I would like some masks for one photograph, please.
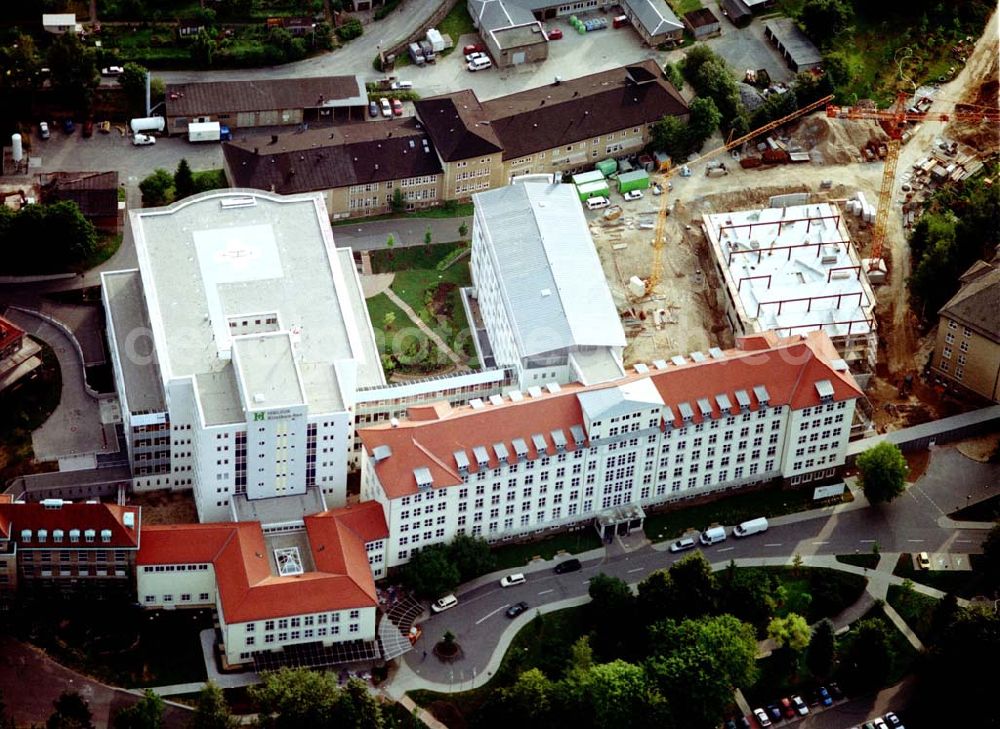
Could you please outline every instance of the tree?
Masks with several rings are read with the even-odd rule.
[[[46,723],[46,729],[93,729],[92,716],[88,703],[77,691],[64,691],[53,703],[55,711],[50,715]]]
[[[208,68],[212,66],[217,46],[217,42],[209,34],[206,29],[202,28],[191,43],[190,50],[192,60],[198,67]]]
[[[867,499],[872,504],[887,503],[903,493],[908,466],[899,447],[892,443],[885,441],[868,449],[858,456],[856,463],[859,471],[858,477]]]
[[[0,60],[5,72],[0,75],[0,88],[25,89],[33,89],[37,82],[37,75],[43,64],[33,37],[26,34],[19,34],[14,42],[0,50]]]
[[[394,312],[390,311],[386,312],[383,318],[383,326],[385,330],[391,330],[396,320],[396,316]]]
[[[365,683],[356,678],[351,678],[344,687],[337,692],[337,699],[334,704],[331,719],[331,726],[348,727],[359,729],[381,729],[385,726],[386,722],[382,712],[382,707],[378,700],[368,689]]]
[[[485,539],[459,533],[448,546],[449,553],[451,560],[458,570],[461,581],[466,581],[487,573],[495,568],[496,561],[493,553]]]
[[[179,162],[173,177],[174,195],[174,200],[179,200],[187,197],[195,193],[196,189],[194,178],[190,167],[186,159],[182,158]]]
[[[99,81],[94,49],[85,46],[75,33],[66,33],[57,37],[49,48],[47,55],[47,65],[50,70],[50,81],[62,104],[78,112],[86,113],[89,109],[92,91]]]
[[[336,35],[343,41],[348,41],[361,36],[363,33],[363,27],[361,23],[357,18],[349,17],[335,30]]]
[[[146,689],[142,698],[136,703],[117,712],[113,721],[113,729],[160,729],[163,724],[163,714],[165,706],[163,699],[151,689]]]
[[[757,679],[756,661],[757,645],[754,628],[728,614],[680,622],[664,620],[650,628],[649,650],[650,655],[645,664],[647,674],[669,706],[682,711],[673,724],[688,729],[714,729],[723,710],[731,702],[734,689],[738,686],[749,686]]]
[[[147,68],[137,63],[130,62],[123,65],[123,73],[118,76],[117,82],[125,92],[130,112],[145,116],[146,112],[145,102],[146,98],[146,77],[149,72]]]
[[[534,729],[546,729],[553,725],[552,706],[553,684],[540,669],[533,668],[521,673],[511,687],[500,689],[501,704],[505,715],[494,724],[510,726],[516,725]]]
[[[696,44],[686,51],[680,69],[685,79],[689,82],[693,83],[698,76],[702,66],[708,62],[716,60],[720,58],[706,45],[702,44]]]
[[[194,715],[190,724],[190,729],[235,729],[240,722],[231,715],[229,707],[221,688],[210,680],[199,693],[196,703]]]
[[[389,234],[386,240],[386,247],[391,249],[395,244],[396,241],[394,235],[390,234]]]
[[[713,614],[717,611],[718,583],[709,563],[701,551],[696,551],[675,563],[670,569],[670,575],[676,592],[684,598],[679,604],[678,614],[671,617],[685,618]]]
[[[447,545],[433,544],[422,549],[411,557],[410,561],[402,568],[402,580],[419,596],[427,598],[436,598],[453,590],[460,583],[460,574],[457,567],[452,560]]]
[[[795,613],[789,613],[785,618],[777,617],[772,619],[768,626],[768,636],[780,647],[787,647],[793,651],[798,652],[806,648],[810,640],[810,628],[804,617]]]
[[[843,0],[806,0],[799,15],[799,19],[803,26],[807,35],[815,42],[820,45],[824,45],[838,36],[853,20],[853,8],[850,2]]]
[[[152,174],[141,181],[139,185],[144,205],[152,207],[166,204],[170,199],[174,183],[174,177],[166,170],[162,168],[156,168]]]
[[[720,594],[719,604],[725,606],[726,611],[743,621],[748,622],[756,628],[759,634],[763,634],[775,609],[774,587],[775,579],[769,573],[762,571],[739,569],[731,562],[728,568],[718,576]]]
[[[851,682],[857,690],[868,691],[882,687],[888,677],[893,658],[888,626],[885,621],[876,618],[863,620],[855,624],[851,632],[850,644],[842,661],[845,682]]]
[[[667,153],[675,163],[686,158],[688,153],[688,146],[687,127],[681,119],[675,116],[669,115],[654,123],[651,133],[652,146],[655,150]]]
[[[620,660],[611,662],[592,666],[579,688],[585,698],[584,703],[590,717],[590,725],[598,729],[620,729],[623,717],[629,717],[631,727],[654,725],[655,705],[659,698],[651,688],[642,667]]]
[[[687,126],[688,145],[690,149],[699,149],[708,138],[719,128],[722,118],[714,102],[711,98],[698,97],[692,101],[689,108],[690,114]]]
[[[664,74],[669,83],[670,83],[679,91],[683,90],[684,82],[684,77],[678,64],[666,62],[664,66]]]
[[[391,200],[391,208],[393,212],[399,213],[404,211],[406,206],[405,198],[401,188],[396,187],[393,192]]]
[[[822,620],[814,627],[809,643],[806,655],[807,666],[814,677],[818,679],[824,679],[832,673],[835,656],[835,634],[833,624],[828,620]]]
[[[424,242],[425,246],[430,246],[432,242],[433,238],[431,229],[428,225],[425,230],[424,237]]]
[[[635,599],[629,586],[619,578],[600,573],[591,579],[588,590],[591,600],[587,608],[591,623],[594,627],[594,646],[598,654],[604,656],[617,656],[630,654],[635,647],[637,635],[635,620]]]
[[[467,223],[463,221],[460,225],[458,229],[458,233],[461,239],[466,239],[468,235],[469,229]]]
[[[668,570],[662,569],[649,574],[638,586],[637,606],[640,619],[644,625],[648,626],[660,620],[670,617],[677,617],[675,605],[679,599],[683,599],[674,587],[672,579]]]
[[[250,688],[248,693],[258,709],[260,725],[266,729],[297,729],[332,725],[334,707],[339,697],[336,679],[333,674],[316,672],[306,669],[281,668],[278,672],[264,673],[262,683]]]

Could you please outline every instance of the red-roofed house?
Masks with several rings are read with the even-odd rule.
[[[790,486],[834,481],[842,466],[856,400],[862,393],[824,331],[780,339],[771,332],[743,337],[734,351],[713,350],[636,366],[634,372],[611,384],[565,387],[473,407],[423,409],[418,420],[408,419],[359,431],[364,445],[361,498],[382,503],[389,523],[388,567],[404,564],[415,550],[465,533],[495,541],[526,537],[547,530],[609,522],[626,531],[641,524],[642,509],[778,480]]]
[[[258,522],[193,524],[146,527],[143,531],[143,547],[138,556],[137,587],[139,603],[148,608],[212,607],[217,610],[223,638],[223,648],[228,664],[250,663],[261,652],[280,651],[287,646],[315,643],[328,647],[338,643],[375,640],[377,598],[370,563],[375,544],[385,545],[388,536],[381,505],[373,502],[305,517],[303,529],[265,533]],[[385,561],[382,550],[377,552],[383,573]]]
[[[90,502],[71,502],[58,499],[47,499],[40,502],[17,502],[0,499],[0,593],[11,593],[19,588],[73,590],[84,587],[99,590],[122,589],[131,592],[133,570],[140,537],[140,507]]]
[[[7,319],[0,317],[0,392],[11,385],[41,365],[41,358],[37,356],[40,351],[40,346],[31,339],[25,336],[25,332]]]

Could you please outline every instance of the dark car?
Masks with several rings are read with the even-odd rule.
[[[512,605],[505,611],[508,618],[515,618],[529,609],[527,603],[522,601]]]
[[[555,566],[554,572],[558,574],[563,574],[578,571],[583,568],[579,559],[573,558],[562,562]]]
[[[828,690],[833,700],[838,700],[843,699],[844,695],[838,684],[832,681],[828,686]]]
[[[379,104],[373,100],[369,102],[369,116],[374,118],[379,116]]]
[[[773,703],[766,706],[766,710],[770,717],[774,721],[780,721],[782,717],[782,713],[780,708],[777,704]]]
[[[75,125],[72,119],[67,118],[63,122],[63,129],[64,133],[68,134],[72,134],[75,129]]]
[[[742,716],[737,718],[737,724],[740,729],[753,729],[752,724],[746,716]]]
[[[832,706],[833,700],[827,688],[821,686],[817,691],[817,697],[819,702],[824,706]]]
[[[737,729],[737,727],[734,719],[731,718],[724,721],[724,729]]]
[[[94,127],[94,121],[87,119],[89,120],[85,120],[82,126],[82,133],[83,137],[88,138],[93,135]]]

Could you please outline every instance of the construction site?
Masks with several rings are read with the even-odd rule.
[[[627,335],[626,364],[646,363],[669,356],[732,346],[737,333],[775,328],[787,334],[825,327],[867,393],[869,425],[880,433],[973,408],[919,377],[934,344],[934,330],[921,337],[905,285],[911,268],[906,232],[920,215],[922,201],[934,190],[976,173],[997,149],[997,60],[989,41],[995,31],[987,31],[954,81],[907,96],[908,105],[880,112],[873,105],[820,111],[755,134],[753,141],[726,144],[690,163],[652,176],[654,194],[588,214],[591,232]]]

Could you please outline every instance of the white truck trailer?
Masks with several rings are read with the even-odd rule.
[[[227,126],[222,125],[218,122],[195,122],[188,125],[188,138],[190,142],[207,142],[230,141],[232,138],[230,130]]]

